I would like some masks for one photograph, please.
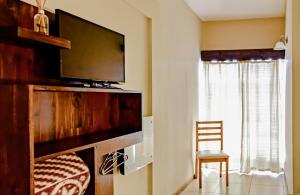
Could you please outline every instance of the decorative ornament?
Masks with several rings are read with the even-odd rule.
[[[34,31],[37,32],[44,34],[49,35],[49,21],[47,15],[45,15],[44,7],[47,0],[36,0],[37,5],[38,9],[38,13],[34,15]]]

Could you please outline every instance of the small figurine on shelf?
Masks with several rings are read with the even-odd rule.
[[[34,17],[34,31],[44,34],[49,35],[49,21],[47,15],[45,15],[44,7],[46,2],[46,0],[36,0],[36,1],[38,8],[38,12]]]

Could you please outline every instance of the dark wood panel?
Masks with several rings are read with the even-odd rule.
[[[112,136],[123,135],[127,133],[137,132],[142,130],[141,117],[141,94],[137,93],[121,94],[123,93],[99,93],[89,92],[85,93],[73,92],[59,92],[33,91],[33,101],[34,103],[31,110],[33,127],[35,134],[35,143],[40,143],[68,138],[103,131],[110,131]],[[98,137],[98,139],[103,136],[99,133]],[[105,137],[108,135],[104,134],[102,135]],[[83,137],[82,140],[87,138]]]
[[[0,26],[7,26],[16,25],[17,23],[17,21],[15,17],[14,19],[13,13],[8,7],[6,3],[6,0],[0,0]]]
[[[232,60],[253,60],[251,59],[258,60],[256,59],[266,60],[271,58],[274,60],[280,59],[284,59],[285,57],[285,51],[276,51],[272,49],[251,49],[247,50],[219,50],[201,51],[201,57],[202,61],[210,61],[215,60],[219,61]]]
[[[126,128],[135,130],[140,129],[141,131],[142,127],[142,99],[141,94],[136,94],[133,98],[132,94],[123,94],[119,96],[118,100],[117,104],[119,108],[117,109],[119,113],[115,115],[116,114],[112,114],[115,118],[116,119],[113,119],[118,121],[118,126],[114,127],[118,129],[123,129],[123,127],[127,127]],[[115,117],[119,116],[119,118]]]
[[[27,47],[23,47],[16,45],[10,44],[0,43],[0,80],[5,81],[24,81],[28,83],[57,83],[59,82],[54,80],[57,78],[57,68],[59,68],[55,66],[55,58],[51,57],[50,55],[58,51],[54,49],[50,50],[46,49],[48,48],[40,47],[33,48]]]
[[[17,25],[15,26],[18,26],[33,30],[34,23],[33,19],[35,14],[38,12],[38,8],[36,6],[32,6],[31,4],[26,3],[19,0],[8,0],[9,3],[8,4],[9,9],[17,22]],[[54,13],[48,12],[50,11],[45,11],[45,14],[48,16],[49,20],[50,30],[50,34],[55,35],[54,27],[55,25],[55,17]]]
[[[88,167],[90,172],[91,177],[90,178],[90,182],[87,189],[86,188],[85,194],[90,195],[95,195],[95,148],[89,148],[91,149],[84,150],[77,152],[77,154],[85,163]]]
[[[33,190],[33,183],[32,179],[33,167],[33,140],[29,128],[29,118],[27,110],[29,106],[29,98],[28,89],[26,86],[18,85],[0,85],[0,106],[1,110],[0,115],[0,121],[1,125],[0,132],[0,178],[2,178],[0,184],[1,194],[7,195],[16,194],[30,194]]]
[[[3,33],[0,33],[0,81],[10,81],[32,83],[60,84],[62,82],[58,80],[59,74],[59,60],[58,53],[59,49],[52,46],[37,44],[32,41],[29,42],[11,38],[11,36],[18,36],[18,26],[22,29],[26,28],[29,29],[33,29],[33,17],[37,12],[37,8],[26,3],[16,0],[9,0],[7,4],[3,0],[0,3],[0,31]],[[47,12],[46,13],[49,18],[50,28],[52,35],[54,35],[55,18],[53,13]],[[19,36],[29,35],[24,31],[20,31]],[[8,29],[17,29],[12,33],[6,32]]]

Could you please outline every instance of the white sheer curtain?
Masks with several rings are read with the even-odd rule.
[[[284,118],[284,85],[285,66],[284,61],[263,61],[223,62],[219,63],[209,62],[204,62],[200,68],[199,76],[200,80],[199,86],[200,86],[199,94],[200,102],[199,106],[200,120],[224,120],[224,149],[230,156],[230,169],[239,169],[243,172],[249,172],[251,169],[280,171],[280,162],[283,156],[281,147],[283,138],[282,129]],[[202,145],[203,149],[218,147],[213,143],[209,143],[205,145]]]
[[[199,114],[200,120],[223,120],[224,124],[224,151],[230,155],[229,169],[239,169],[240,164],[241,142],[242,113],[241,106],[241,76],[240,65],[237,63],[210,63],[204,62],[200,68],[199,76],[200,80],[199,87],[200,85],[199,96],[200,97],[199,104]],[[210,141],[209,143],[201,144],[199,149],[220,149],[218,144]],[[211,164],[205,164],[212,168],[218,168],[218,164],[213,165]]]

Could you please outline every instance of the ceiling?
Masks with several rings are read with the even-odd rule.
[[[192,9],[203,21],[220,20],[232,20],[245,19],[262,18],[277,17],[281,17],[285,15],[285,0],[185,0]]]

